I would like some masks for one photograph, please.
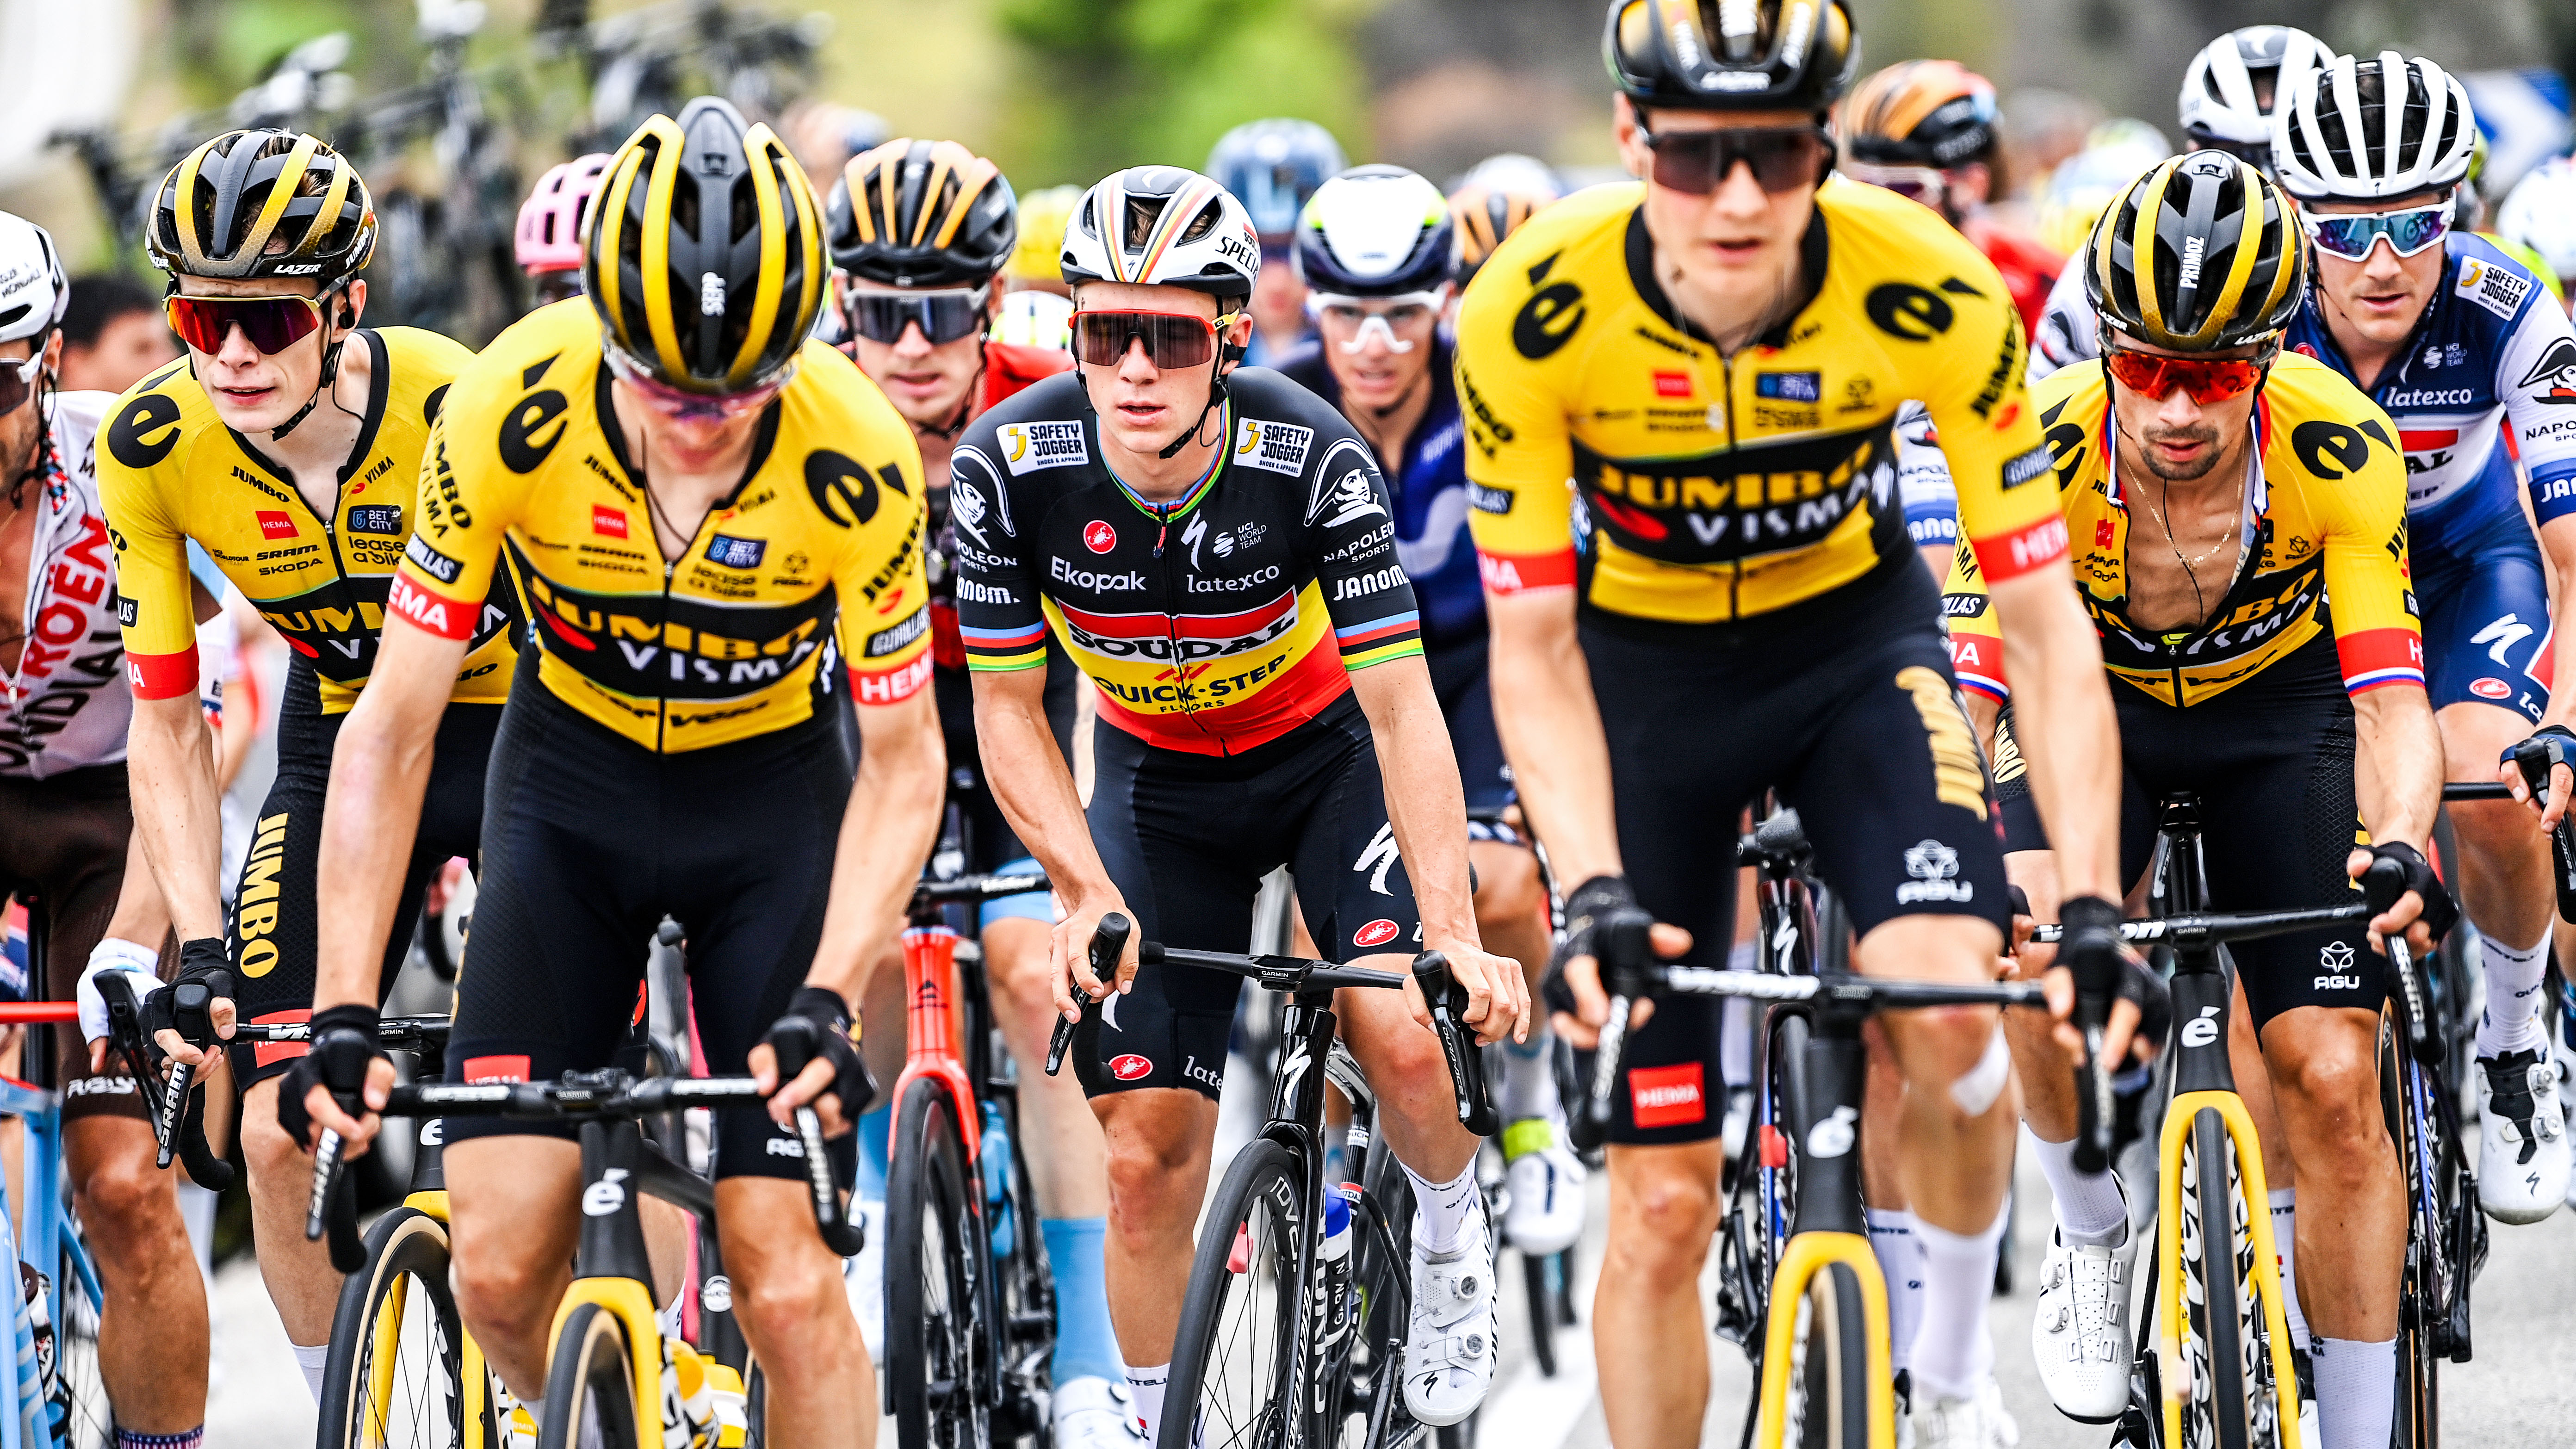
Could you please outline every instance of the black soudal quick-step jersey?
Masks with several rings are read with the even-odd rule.
[[[347,345],[369,349],[372,385],[359,436],[339,474],[337,502],[329,518],[317,516],[287,472],[221,420],[183,360],[148,376],[118,400],[99,436],[97,477],[113,536],[127,665],[136,698],[157,699],[196,693],[199,683],[186,545],[193,538],[318,675],[323,713],[346,712],[372,671],[389,588],[415,525],[413,502],[432,425],[470,352],[441,335],[410,328],[361,329]],[[469,650],[450,697],[455,701],[501,703],[508,695],[517,644],[515,596],[503,579],[471,610]]]
[[[1396,551],[1385,489],[1372,455],[1341,415],[1312,394],[1268,369],[1240,368],[1229,376],[1222,445],[1208,473],[1168,505],[1143,502],[1103,462],[1096,418],[1074,373],[1038,383],[975,422],[954,452],[952,475],[961,630],[974,671],[1039,668],[1049,626],[1098,687],[1101,718],[1159,748],[1230,756],[1279,737],[1320,714],[1349,689],[1348,672],[1421,651],[1417,605]]]

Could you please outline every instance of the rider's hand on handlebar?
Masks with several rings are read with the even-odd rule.
[[[112,1030],[108,1004],[98,982],[102,974],[129,972],[134,996],[138,1001],[159,987],[157,952],[139,943],[108,937],[97,942],[75,990],[79,1024],[88,1045],[92,1074],[105,1074]]]
[[[216,1058],[216,1042],[232,1037],[237,1016],[228,953],[222,938],[202,938],[181,943],[178,976],[169,986],[158,988],[147,998],[145,1014],[156,1044],[164,1054],[193,1068],[204,1069]],[[204,1023],[178,1020],[173,1000],[179,986],[201,984],[212,994]]]
[[[1130,989],[1138,967],[1139,932],[1129,932],[1114,979],[1105,983],[1093,972],[1089,951],[1101,918],[1114,912],[1136,919],[1114,885],[1072,900],[1065,918],[1055,925],[1051,942],[1051,978],[1056,1009],[1068,1021],[1079,1021],[1082,1002],[1104,999],[1113,989],[1123,994]]]
[[[800,986],[785,1013],[751,1050],[746,1063],[760,1090],[768,1096],[768,1114],[781,1126],[791,1126],[798,1108],[813,1106],[825,1137],[835,1137],[850,1129],[875,1098],[877,1089],[853,1038],[854,1022],[844,997],[827,987]],[[791,1081],[779,1082],[777,1042],[792,1035],[800,1046],[793,1054],[806,1060]]]
[[[2395,861],[2404,871],[2406,889],[2391,908],[2368,923],[2369,931],[2382,940],[2402,934],[2413,952],[2419,955],[2432,951],[2433,945],[2459,919],[2459,908],[2419,850],[2403,842],[2390,842],[2367,849],[2354,849],[2347,858],[2347,874],[2359,880],[2378,858]]]
[[[397,1079],[393,1065],[378,1040],[379,1012],[363,1005],[341,1005],[315,1013],[310,1024],[311,1039],[306,1053],[295,1061],[279,1086],[278,1117],[281,1126],[306,1152],[315,1149],[317,1127],[340,1135],[344,1160],[363,1155],[382,1126],[381,1112]],[[342,1107],[339,1097],[354,1093],[365,1109],[354,1114]]]
[[[2535,730],[2529,737],[2504,751],[2498,763],[2498,777],[2516,800],[2531,806],[2537,812],[2543,832],[2554,830],[2567,812],[2571,791],[2576,791],[2576,732],[2563,725],[2548,725]],[[2527,760],[2534,770],[2545,770],[2546,802],[2535,799],[2523,767]]]
[[[1475,1028],[1478,1043],[1491,1046],[1508,1036],[1518,1042],[1527,1042],[1530,1014],[1525,979],[1519,963],[1489,953],[1472,944],[1434,942],[1429,947],[1442,953],[1456,982],[1468,992],[1471,1004],[1461,1019]],[[1405,1003],[1412,1017],[1428,1031],[1433,1025],[1430,1009],[1418,985],[1408,970],[1404,986]]]

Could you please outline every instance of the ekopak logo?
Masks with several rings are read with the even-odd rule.
[[[1116,535],[1114,530],[1106,521],[1094,520],[1085,527],[1082,537],[1086,547],[1095,554],[1105,554],[1111,551],[1116,543]]]

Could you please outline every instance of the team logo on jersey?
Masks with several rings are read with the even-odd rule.
[[[2454,292],[2501,317],[2509,319],[2515,315],[2536,284],[2530,279],[2475,257],[2464,257],[2461,264]]]
[[[1819,371],[1759,372],[1756,378],[1756,396],[1763,399],[1804,403],[1817,403],[1821,401],[1821,375]]]
[[[629,535],[628,515],[622,510],[594,504],[592,511],[592,530],[595,535],[620,539],[627,539]]]
[[[1938,841],[1926,839],[1903,851],[1903,863],[1912,879],[1898,886],[1896,896],[1899,904],[1914,904],[1933,901],[1964,902],[1973,899],[1973,884],[1958,880],[1959,860],[1955,850]]]
[[[432,577],[444,584],[454,584],[463,569],[461,562],[439,551],[430,545],[425,537],[415,533],[405,551],[405,557]]]
[[[1353,936],[1354,945],[1363,948],[1375,947],[1395,939],[1400,932],[1400,928],[1393,920],[1381,918],[1371,921],[1359,929]]]
[[[1244,418],[1239,421],[1234,459],[1241,464],[1293,477],[1302,474],[1314,435],[1312,428],[1272,421]]]
[[[766,540],[738,538],[717,533],[711,539],[705,555],[709,562],[722,567],[747,570],[758,568],[765,553]]]
[[[365,505],[350,508],[348,516],[348,528],[353,533],[399,537],[402,533],[402,511],[400,505]]]
[[[1084,527],[1082,536],[1085,547],[1095,554],[1106,554],[1116,546],[1115,529],[1105,521],[1095,519]]]
[[[292,517],[283,511],[271,510],[257,510],[255,514],[263,538],[269,540],[291,539],[298,536],[298,530]]]
[[[1120,1081],[1135,1081],[1150,1075],[1154,1067],[1147,1058],[1130,1053],[1114,1057],[1108,1065],[1112,1075]]]
[[[2517,385],[2523,389],[2540,389],[2533,400],[2560,405],[2576,405],[2576,340],[2558,339]]]
[[[2482,677],[2471,682],[2468,686],[2470,692],[2484,699],[2499,700],[2510,698],[2513,692],[2512,687],[2504,681],[2491,677]]]
[[[1693,391],[1693,381],[1689,372],[1676,370],[1657,370],[1652,373],[1652,380],[1655,393],[1659,398],[1685,399],[1691,396]]]
[[[996,432],[1008,468],[1015,476],[1041,469],[1081,465],[1090,461],[1082,423],[1076,421],[1049,421],[1001,425]]]
[[[981,543],[986,541],[982,526],[988,507],[980,491],[971,483],[960,477],[953,477],[950,492],[950,512],[956,528]]]

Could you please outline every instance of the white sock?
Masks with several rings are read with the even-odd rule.
[[[1144,1441],[1148,1444],[1155,1443],[1170,1367],[1168,1363],[1162,1366],[1125,1368],[1125,1375]]]
[[[1481,1193],[1475,1180],[1473,1160],[1453,1180],[1440,1184],[1429,1183],[1407,1166],[1403,1168],[1417,1198],[1417,1212],[1414,1228],[1414,1245],[1427,1255],[1438,1256],[1457,1251],[1461,1245],[1462,1231],[1472,1211],[1481,1204]]]
[[[2390,1442],[2394,1414],[2395,1340],[2368,1342],[2319,1337],[2312,1350],[2318,1399],[2320,1449],[2384,1449]]]
[[[2492,937],[2478,941],[2487,996],[2476,1039],[2476,1055],[2488,1057],[2545,1047],[2546,1042],[2537,1020],[2543,1003],[2543,983],[2552,937],[2546,930],[2537,943],[2525,949],[2510,948]]]
[[[1911,1211],[1874,1209],[1866,1211],[1870,1242],[1887,1287],[1892,1372],[1905,1372],[1911,1365],[1914,1339],[1921,1321],[1924,1284],[1924,1253],[1914,1233],[1916,1225]]]
[[[2309,1347],[2310,1338],[2295,1288],[2295,1188],[2270,1189],[2268,1197],[2286,1323],[2294,1348]]]
[[[1506,1123],[1558,1115],[1557,1094],[1552,1058],[1552,1038],[1543,1018],[1535,1024],[1527,1043],[1503,1042],[1502,1115]]]
[[[2037,1161],[2050,1188],[2063,1238],[2069,1246],[2116,1247],[2125,1240],[2129,1217],[2120,1186],[2111,1171],[2085,1172],[2073,1163],[2076,1142],[2053,1143],[2032,1135]]]
[[[1921,1322],[1915,1332],[1911,1366],[1917,1406],[1939,1398],[1970,1398],[1993,1369],[1994,1353],[1986,1315],[1993,1290],[1997,1251],[2007,1216],[2000,1208],[1992,1225],[1976,1234],[1962,1236],[1917,1218],[1913,1230],[1925,1264]]]
[[[290,1343],[290,1350],[317,1404],[321,1401],[330,1343],[325,1343],[308,1347]]]

